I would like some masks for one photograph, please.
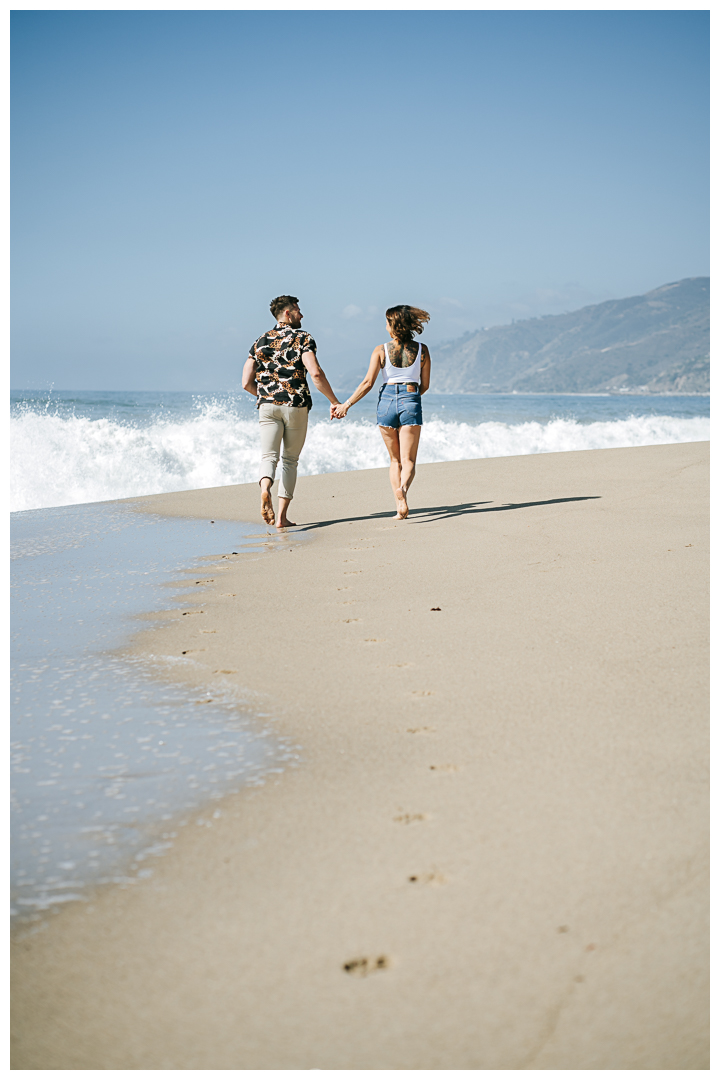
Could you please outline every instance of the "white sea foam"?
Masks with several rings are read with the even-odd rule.
[[[16,511],[247,482],[257,479],[259,444],[257,418],[240,418],[235,410],[215,403],[189,418],[160,417],[140,426],[105,418],[93,419],[29,409],[17,411],[11,420],[11,509]],[[693,441],[709,439],[709,419],[642,415],[622,419],[582,423],[569,419],[509,424],[495,421],[475,424],[432,419],[424,424],[418,463],[452,460]],[[375,425],[369,422],[322,420],[312,423],[300,463],[300,475],[380,467],[387,463],[387,455]]]

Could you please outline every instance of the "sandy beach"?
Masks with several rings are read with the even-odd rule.
[[[406,522],[395,522],[386,468],[299,478],[293,511],[304,530],[267,538],[261,549],[207,562],[208,587],[169,609],[161,626],[139,629],[130,650],[167,659],[167,677],[203,686],[215,679],[235,685],[303,750],[300,766],[223,800],[211,826],[187,827],[142,884],[99,889],[89,902],[70,903],[37,934],[18,933],[13,944],[14,1069],[708,1069],[707,911],[708,443],[688,443],[420,465]],[[257,484],[134,499],[139,512],[260,523]]]

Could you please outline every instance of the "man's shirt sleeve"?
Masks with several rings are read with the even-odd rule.
[[[317,348],[315,340],[309,333],[304,333],[304,339],[300,346],[300,353],[301,355],[306,352],[311,351],[317,355]]]

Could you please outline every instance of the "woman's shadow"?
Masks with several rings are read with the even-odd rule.
[[[470,514],[499,512],[597,499],[602,496],[575,496],[538,501],[493,505],[491,500],[483,502],[471,502],[451,505],[412,509],[409,516],[406,520],[411,521],[422,517],[424,521],[439,521]],[[310,523],[300,526],[303,531],[309,531],[341,523],[381,520],[396,517],[391,510],[368,515],[329,519]]]

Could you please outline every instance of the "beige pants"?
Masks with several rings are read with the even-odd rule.
[[[259,415],[261,442],[261,458],[260,479],[267,477],[274,481],[282,443],[282,464],[278,496],[289,500],[293,498],[297,475],[298,459],[306,438],[308,422],[308,408],[262,403],[259,407]]]

